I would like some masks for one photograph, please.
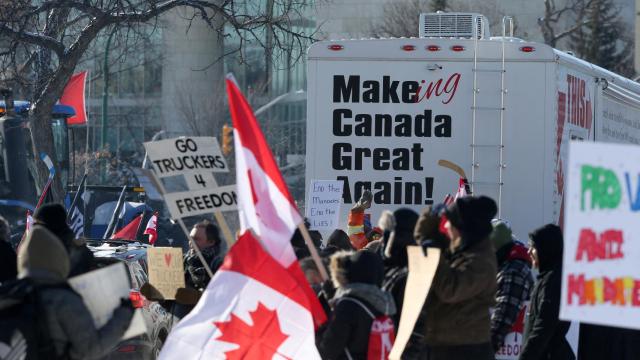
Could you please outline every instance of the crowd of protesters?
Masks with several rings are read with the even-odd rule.
[[[330,270],[331,279],[323,280],[300,232],[291,241],[305,275],[329,315],[329,321],[316,332],[316,345],[323,359],[370,359],[372,323],[386,318],[397,331],[403,306],[409,299],[404,299],[409,270],[407,246],[420,245],[428,257],[430,247],[440,249],[440,258],[431,288],[402,357],[406,359],[475,359],[494,359],[517,320],[525,318],[524,338],[519,359],[576,359],[574,352],[566,339],[569,323],[559,320],[563,242],[561,229],[551,223],[531,232],[527,245],[516,239],[507,220],[495,219],[498,210],[494,201],[486,197],[462,196],[449,205],[429,206],[419,214],[407,208],[383,212],[374,227],[367,212],[372,203],[371,193],[366,191],[350,211],[347,229],[337,229],[323,242],[319,232],[310,232],[324,265]],[[102,357],[116,345],[131,321],[133,308],[129,299],[122,299],[111,320],[97,329],[82,298],[66,284],[66,278],[93,270],[93,255],[81,239],[76,239],[66,222],[66,213],[62,205],[46,204],[34,213],[34,225],[15,252],[9,241],[9,225],[0,217],[0,289],[21,281],[36,287],[40,314],[39,331],[48,334],[48,345],[37,351],[49,355],[41,358],[89,359]],[[204,263],[192,247],[184,256],[185,288],[179,289],[174,300],[165,300],[151,284],[145,284],[141,290],[148,300],[157,301],[179,320],[194,307],[210,280],[209,270],[215,272],[221,265],[227,247],[214,224],[205,220],[194,225],[190,236],[201,252]],[[583,324],[579,347],[581,359],[629,359],[637,357],[638,335],[635,331]],[[608,353],[594,351],[602,341],[602,336],[608,336]],[[0,311],[6,303],[0,290]]]

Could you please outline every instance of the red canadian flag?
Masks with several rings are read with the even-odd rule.
[[[67,119],[67,125],[81,125],[86,124],[87,119],[85,109],[85,86],[87,71],[84,71],[72,76],[66,86],[60,99],[60,103],[74,108],[76,115]]]
[[[226,256],[223,264],[211,280],[195,308],[174,328],[168,337],[160,355],[159,359],[303,359],[320,359],[314,340],[314,328],[310,305],[302,283],[293,277],[290,272],[270,256],[248,230],[237,241]]]
[[[300,267],[290,242],[297,226],[303,221],[282,176],[250,106],[232,78],[228,77],[226,80],[229,105],[233,122],[238,204],[241,231],[251,230],[257,235],[267,252],[296,279],[306,294],[317,327],[326,321],[326,315],[315,294],[308,283]]]
[[[158,213],[157,211],[153,213],[146,226],[146,228],[143,234],[148,234],[149,236],[149,243],[150,245],[154,245],[157,239],[157,227]]]
[[[135,218],[128,224],[120,230],[112,235],[111,239],[134,240],[136,239],[137,232],[142,218],[142,214]]]

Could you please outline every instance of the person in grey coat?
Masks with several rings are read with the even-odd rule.
[[[92,316],[80,296],[65,284],[70,270],[70,261],[67,251],[62,243],[57,239],[55,235],[43,226],[35,225],[20,248],[18,255],[18,279],[27,278],[41,288],[38,294],[40,309],[40,318],[41,330],[47,333],[51,341],[51,347],[47,350],[51,354],[50,358],[63,359],[93,359],[102,357],[116,346],[128,327],[133,315],[133,307],[128,299],[122,301],[120,307],[116,308],[111,319],[99,329],[95,327]]]

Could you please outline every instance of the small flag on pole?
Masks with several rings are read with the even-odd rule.
[[[157,229],[158,213],[159,212],[155,211],[149,220],[146,226],[145,230],[143,234],[145,234],[149,235],[149,243],[150,245],[154,245],[157,239]]]
[[[66,123],[69,125],[82,125],[86,124],[87,118],[85,108],[85,84],[88,71],[84,71],[72,76],[66,86],[60,99],[60,104],[68,105],[74,108],[76,115],[68,118]]]

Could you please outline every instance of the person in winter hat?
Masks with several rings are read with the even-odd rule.
[[[60,204],[53,203],[49,204],[44,204],[35,211],[33,216],[34,224],[40,225],[45,227],[55,235],[60,240],[67,250],[69,254],[71,265],[70,277],[85,273],[89,271],[93,268],[94,260],[93,254],[86,246],[84,239],[76,239],[75,235],[66,222],[67,214],[65,208]]]
[[[133,315],[133,308],[129,299],[122,299],[122,304],[115,309],[110,320],[100,329],[96,329],[92,316],[79,295],[66,285],[66,280],[70,270],[70,263],[67,251],[55,235],[46,228],[40,225],[35,225],[20,248],[18,255],[18,278],[28,278],[40,289],[37,294],[40,307],[39,322],[42,326],[41,330],[46,333],[52,343],[52,348],[48,350],[49,358],[80,359],[96,359],[102,357],[116,346],[128,327]]]
[[[574,360],[575,356],[566,338],[566,334],[570,326],[569,322],[559,320],[559,313],[561,294],[563,243],[562,231],[559,226],[552,224],[547,224],[530,233],[529,252],[534,267],[538,269],[539,273],[531,295],[531,303],[525,326],[524,340],[519,359],[524,360],[550,359],[559,360]]]
[[[496,219],[492,221],[493,229],[490,238],[496,251],[496,257],[498,265],[496,303],[491,318],[491,336],[493,348],[497,352],[503,344],[505,336],[509,333],[519,316],[524,310],[524,305],[529,299],[533,283],[533,278],[531,272],[531,261],[525,245],[515,240],[511,229],[506,221]]]
[[[430,360],[451,360],[464,359],[485,360],[494,359],[494,353],[491,344],[489,309],[494,303],[497,267],[495,255],[489,236],[492,230],[491,220],[497,212],[496,204],[492,199],[482,196],[478,197],[468,196],[458,199],[446,208],[443,215],[447,218],[444,226],[450,240],[449,245],[441,252],[440,259],[429,295],[426,300],[425,309],[426,314],[424,335],[424,341],[430,347]]]
[[[333,310],[325,330],[317,338],[318,349],[323,359],[366,359],[369,343],[369,337],[373,320],[370,314],[377,316],[382,315],[392,316],[396,311],[392,296],[380,289],[384,274],[383,262],[379,255],[369,251],[348,252],[344,251],[332,255],[330,268],[332,279],[337,290],[332,300]]]
[[[10,242],[10,227],[7,221],[0,215],[0,284],[7,281],[15,279],[17,274],[17,256]]]
[[[408,273],[408,263],[407,246],[413,245],[417,245],[413,235],[415,225],[418,219],[418,214],[410,209],[402,208],[392,213],[394,226],[390,232],[385,231],[385,238],[386,242],[384,252],[385,274],[382,286],[383,290],[388,292],[393,296],[397,310],[396,314],[393,318],[395,326],[399,325],[400,316],[402,309],[405,289]]]
[[[335,229],[328,238],[326,247],[334,247],[340,250],[354,250],[353,246],[352,246],[348,235],[343,230],[339,229]]]

